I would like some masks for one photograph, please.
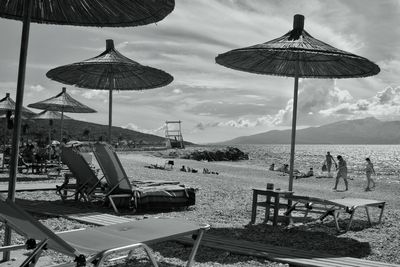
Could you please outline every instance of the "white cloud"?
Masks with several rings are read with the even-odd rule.
[[[33,85],[28,88],[35,92],[40,92],[46,89],[41,85]]]
[[[400,119],[400,86],[394,87],[388,87],[381,91],[377,92],[375,96],[367,99],[354,99],[347,90],[342,90],[336,86],[334,81],[330,80],[320,80],[319,82],[303,80],[299,96],[297,118],[297,126],[308,126],[321,125],[340,120],[362,118],[372,116],[381,119]],[[198,130],[204,130],[208,128],[220,127],[241,128],[259,128],[275,126],[291,126],[293,99],[289,99],[285,108],[281,109],[275,114],[262,116],[257,118],[251,119],[238,118],[237,120],[233,120],[203,123],[199,123],[194,127]]]
[[[160,135],[164,135],[165,129],[165,125],[162,125],[157,128],[153,129],[145,129],[141,128],[135,124],[131,122],[123,126],[120,127],[124,128],[148,134]]]
[[[97,99],[95,98],[101,99],[105,102],[109,101],[108,100],[109,95],[109,91],[105,90],[85,90],[84,89],[83,94],[81,90],[80,93],[80,95],[85,98],[88,99]],[[75,95],[75,90],[74,93]]]

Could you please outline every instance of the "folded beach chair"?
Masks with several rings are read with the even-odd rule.
[[[105,185],[106,184],[102,183],[103,178],[99,179],[95,171],[88,163],[85,159],[83,155],[73,147],[63,147],[61,157],[63,163],[67,165],[71,173],[66,173],[65,176],[64,183],[60,186],[57,187],[57,193],[61,196],[62,200],[73,197],[77,200],[83,199],[86,201],[90,201],[98,195],[104,195],[105,191]],[[77,183],[71,184],[70,182],[71,174],[75,179]]]
[[[143,248],[146,252],[153,265],[157,267],[157,263],[148,245],[174,239],[181,236],[191,235],[196,238],[188,261],[186,266],[191,266],[198,249],[204,231],[209,229],[209,225],[201,225],[184,220],[172,219],[147,219],[87,229],[81,229],[57,233],[53,232],[34,218],[13,202],[0,196],[0,219],[12,229],[27,239],[26,245],[14,245],[1,247],[0,251],[10,251],[23,248],[25,246],[33,251],[20,266],[23,267],[34,266],[40,256],[43,249],[50,249],[72,257],[72,262],[54,266],[86,266],[87,263],[91,266],[102,266],[106,258],[112,254],[122,252],[128,252],[127,257],[129,260],[132,251],[138,248]],[[123,258],[119,255],[118,259]]]
[[[108,184],[113,191],[113,194],[108,197],[116,213],[118,213],[118,207],[125,207],[130,206],[137,209],[167,208],[182,207],[187,207],[195,204],[195,188],[187,188],[172,181],[143,181],[133,180],[131,185],[130,180],[125,171],[117,155],[110,145],[106,144],[96,143],[94,146],[94,154],[106,179]],[[114,201],[117,196],[118,198],[118,202]],[[132,204],[127,204],[126,199]],[[125,198],[125,201],[121,201]]]
[[[356,210],[360,208],[364,208],[366,212],[367,218],[370,225],[372,226],[372,223],[370,215],[369,208],[374,207],[380,209],[378,224],[381,223],[383,215],[385,205],[384,201],[356,198],[348,198],[327,200],[315,197],[305,196],[293,195],[285,198],[295,202],[291,207],[287,210],[286,215],[290,216],[293,211],[299,211],[304,212],[305,217],[310,213],[316,213],[320,214],[318,219],[322,221],[328,216],[332,216],[334,220],[337,231],[342,231],[340,227],[338,222],[340,214],[349,214],[350,217],[345,230],[349,231],[352,224]],[[304,206],[300,205],[303,204]]]

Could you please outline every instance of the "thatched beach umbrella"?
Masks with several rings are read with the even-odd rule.
[[[72,118],[69,117],[60,112],[51,110],[45,110],[31,117],[32,120],[48,120],[49,122],[48,139],[49,137],[49,145],[51,145],[52,140],[51,135],[51,131],[54,119],[55,120],[60,120],[60,121],[72,119]],[[60,131],[62,131],[62,126],[61,124]]]
[[[6,96],[0,100],[0,112],[6,112],[4,113],[10,112],[14,112],[16,107],[16,104],[14,100],[10,97],[10,93],[6,93]],[[22,113],[27,117],[35,115],[35,113],[24,107],[22,107]]]
[[[28,107],[45,110],[50,111],[61,111],[60,138],[60,142],[62,142],[62,138],[63,136],[62,132],[63,128],[63,124],[64,112],[71,113],[93,113],[97,112],[97,111],[81,103],[75,99],[70,96],[66,91],[66,87],[63,87],[61,92],[55,96],[39,102],[33,103],[28,105]]]
[[[5,128],[9,127],[9,129],[13,128],[13,125],[11,119],[12,114],[15,112],[16,105],[15,101],[11,98],[9,93],[6,93],[6,96],[0,100],[0,114],[4,113],[5,122],[6,124]],[[35,115],[35,113],[24,107],[22,107],[22,115],[24,118],[28,118]],[[6,137],[4,131],[4,141]]]
[[[298,86],[298,78],[348,78],[365,77],[375,75],[381,70],[377,65],[367,59],[335,48],[327,44],[312,37],[309,33],[304,30],[304,16],[295,14],[294,18],[293,29],[281,37],[275,39],[268,42],[244,48],[237,49],[221,54],[216,57],[216,63],[232,69],[259,74],[265,74],[283,76],[295,78],[294,87],[292,126],[290,161],[289,190],[291,191],[293,187],[293,178],[296,128]]]
[[[84,1],[66,0],[62,1],[44,0],[0,0],[0,17],[11,19],[19,20],[23,21],[17,85],[17,91],[12,148],[12,153],[10,163],[10,175],[8,197],[10,200],[15,201],[15,190],[17,166],[18,161],[19,139],[21,128],[21,112],[23,101],[27,52],[29,37],[30,21],[36,23],[104,27],[123,27],[144,25],[157,22],[161,20],[174,10],[175,0],[108,0]],[[5,245],[9,245],[11,241],[11,232],[7,226],[5,241]],[[9,260],[9,252],[5,252],[4,260]]]
[[[112,96],[113,90],[142,90],[160,87],[167,85],[173,81],[173,77],[164,71],[154,68],[142,65],[124,56],[114,48],[113,40],[106,40],[106,50],[98,56],[79,62],[55,68],[47,72],[46,76],[51,79],[65,84],[74,85],[81,88],[105,90],[109,90],[109,117],[108,140],[111,144],[112,110]]]
[[[0,114],[4,112],[5,126],[4,124],[3,139],[3,144],[5,149],[6,143],[6,128],[12,129],[13,127],[14,129],[13,124],[11,118],[12,115],[15,111],[16,105],[15,101],[11,98],[9,93],[6,93],[6,96],[0,100]],[[22,107],[22,115],[24,118],[28,118],[34,115],[35,115],[35,113],[24,107]],[[2,169],[4,166],[4,160],[3,158],[2,165]]]

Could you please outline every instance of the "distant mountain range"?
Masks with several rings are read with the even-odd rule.
[[[371,117],[363,119],[342,121],[329,124],[318,127],[312,127],[296,130],[296,143],[299,144],[400,144],[400,121],[381,121],[375,118]],[[236,144],[290,144],[291,138],[291,129],[286,130],[275,130],[253,135],[240,137],[220,143],[225,145]]]

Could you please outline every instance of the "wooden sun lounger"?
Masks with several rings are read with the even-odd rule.
[[[25,267],[34,266],[40,256],[43,249],[51,249],[73,258],[73,262],[56,266],[84,266],[89,263],[95,266],[101,266],[107,257],[112,254],[122,252],[128,252],[127,256],[121,257],[117,259],[127,258],[129,259],[132,255],[133,250],[140,248],[144,249],[153,265],[158,266],[151,250],[148,245],[168,240],[172,240],[178,237],[189,235],[194,235],[196,240],[186,266],[191,266],[193,262],[205,230],[209,230],[209,225],[201,225],[181,219],[147,219],[122,223],[87,229],[81,229],[58,233],[55,233],[35,219],[21,208],[13,202],[0,196],[0,219],[18,233],[27,238],[26,246],[34,251],[32,252],[20,266]],[[0,252],[16,250],[22,248],[20,244],[0,247]]]
[[[369,224],[372,226],[372,223],[369,211],[369,207],[380,208],[380,213],[378,223],[381,223],[385,206],[385,202],[376,200],[356,198],[348,198],[327,200],[314,197],[293,195],[286,198],[294,202],[291,207],[287,210],[286,215],[290,216],[293,211],[302,211],[305,213],[305,217],[310,213],[318,213],[322,215],[319,218],[321,221],[330,215],[334,218],[335,225],[338,231],[341,231],[340,227],[338,222],[340,214],[346,213],[350,215],[349,221],[346,227],[346,231],[350,230],[356,210],[360,208],[365,208],[366,213]],[[300,204],[304,204],[304,206],[300,206]]]
[[[129,207],[135,209],[168,208],[187,207],[195,204],[195,189],[186,187],[174,181],[133,181],[132,184],[125,170],[116,153],[109,144],[105,144],[95,143],[93,152],[108,184],[112,189],[113,194],[108,196],[109,201],[116,213],[119,213],[118,207]],[[116,203],[114,197],[118,199]]]
[[[82,154],[78,151],[77,151],[72,147],[62,147],[62,159],[63,163],[67,165],[71,173],[64,173],[64,183],[60,186],[57,187],[57,193],[59,194],[63,201],[69,198],[75,198],[76,201],[82,199],[88,202],[98,197],[104,198],[105,190],[102,183],[103,178],[98,178],[95,172],[87,162]],[[75,178],[76,183],[71,183],[70,180],[71,176]],[[67,192],[72,192],[70,194]]]

